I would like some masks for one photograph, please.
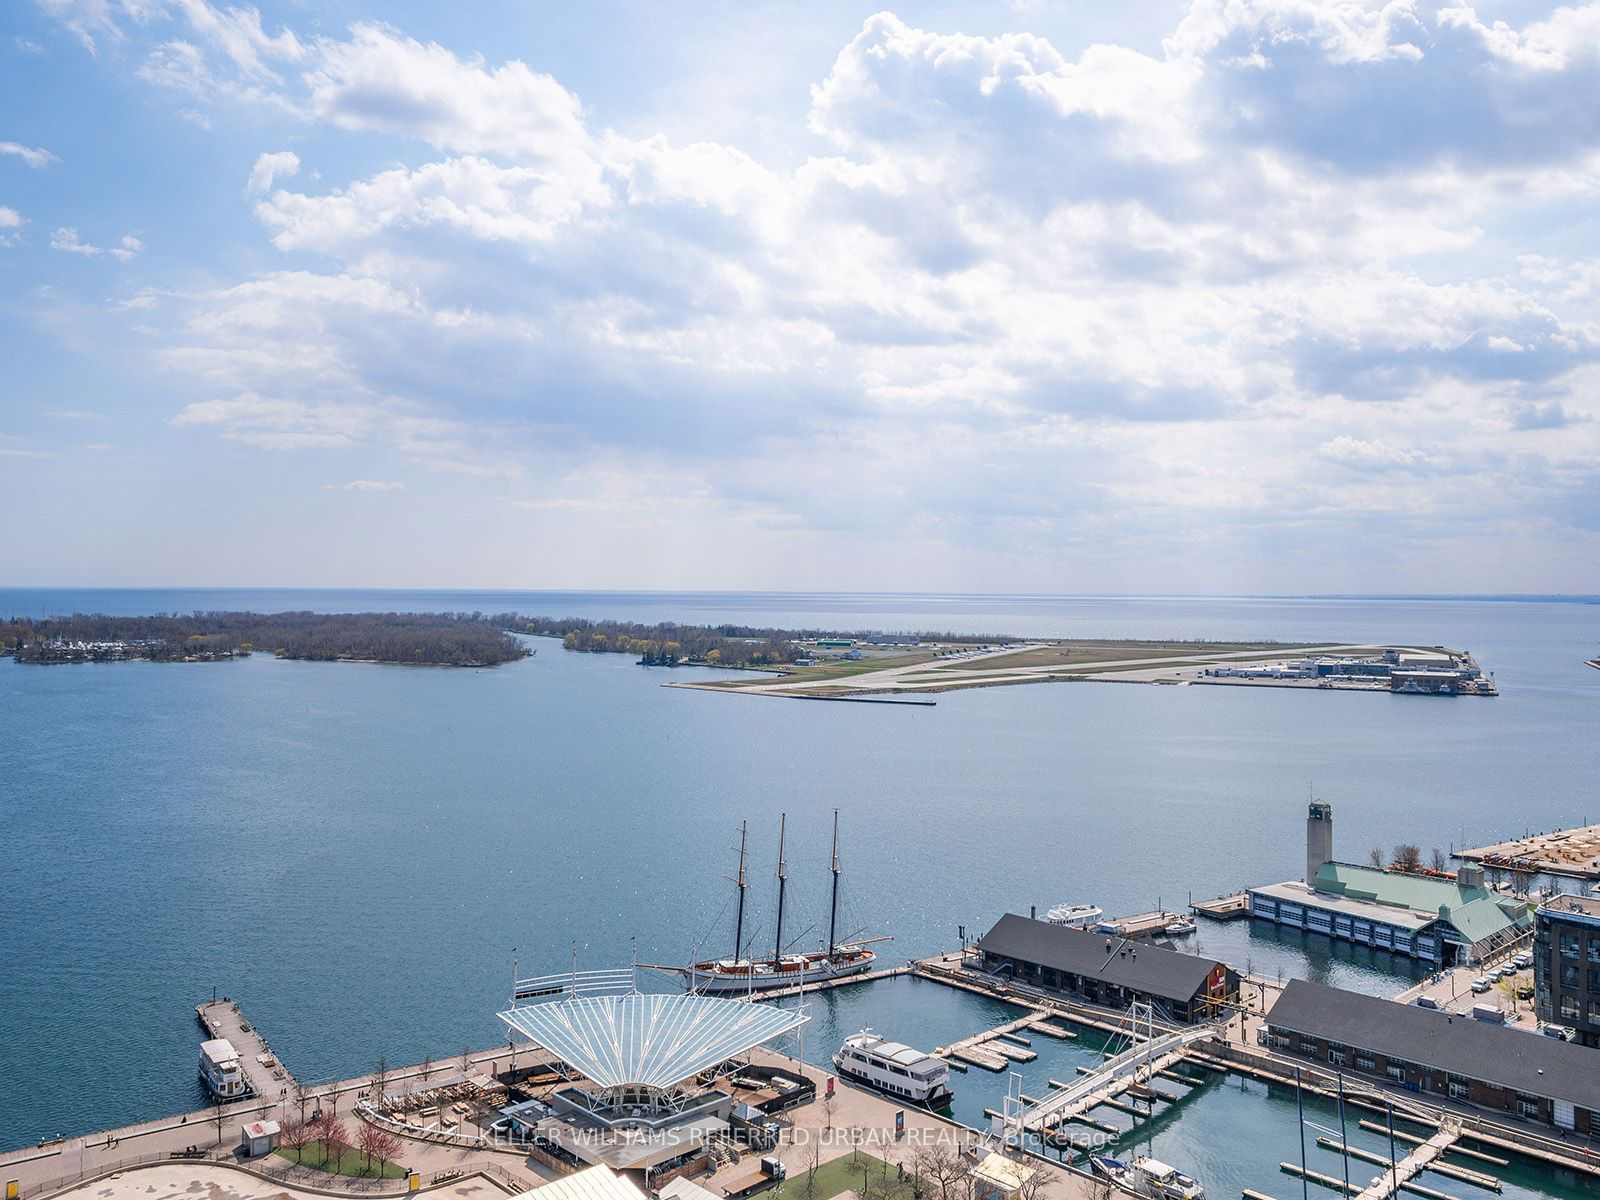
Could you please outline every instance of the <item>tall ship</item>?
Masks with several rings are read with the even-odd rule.
[[[847,1038],[831,1058],[838,1074],[901,1100],[930,1109],[940,1109],[950,1106],[953,1095],[949,1086],[949,1065],[944,1060],[901,1043],[891,1042],[868,1029]]]
[[[734,879],[737,902],[732,957],[695,962],[679,969],[689,990],[705,994],[750,992],[824,982],[869,971],[878,957],[867,945],[885,938],[839,940],[837,929],[840,867],[837,813],[835,809],[831,865],[832,881],[829,914],[829,933],[826,949],[785,953],[784,927],[787,868],[785,857],[786,816],[781,817],[777,873],[777,914],[773,955],[757,959],[744,953],[743,933],[747,885],[745,865],[747,824],[741,823],[738,873]]]

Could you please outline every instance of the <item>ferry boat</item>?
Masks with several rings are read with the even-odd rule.
[[[743,920],[747,886],[745,870],[746,824],[742,824],[736,887],[737,903],[733,957],[697,962],[675,969],[684,975],[688,990],[708,994],[749,992],[821,983],[870,971],[878,956],[867,945],[887,938],[871,938],[840,941],[837,934],[839,876],[841,872],[838,845],[838,814],[835,810],[831,865],[832,883],[827,949],[785,954],[783,939],[784,905],[787,875],[784,847],[786,818],[781,818],[777,875],[778,893],[774,954],[760,959],[743,956]]]
[[[227,1039],[218,1038],[203,1042],[200,1049],[199,1078],[214,1100],[221,1101],[243,1098],[249,1094],[249,1086],[243,1074],[237,1052]]]
[[[1123,1190],[1147,1200],[1205,1200],[1205,1189],[1192,1177],[1161,1161],[1143,1155],[1128,1163],[1105,1156],[1091,1156],[1090,1163],[1094,1174],[1110,1181]]]
[[[1093,930],[1104,915],[1103,908],[1090,904],[1062,904],[1050,908],[1046,914],[1046,920],[1052,924],[1085,930]]]
[[[898,1099],[931,1109],[948,1108],[953,1095],[948,1085],[949,1067],[945,1061],[901,1043],[891,1042],[868,1029],[848,1037],[832,1057],[835,1070],[841,1075]]]

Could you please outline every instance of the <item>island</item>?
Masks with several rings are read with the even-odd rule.
[[[1311,643],[1052,638],[922,632],[794,630],[738,625],[702,626],[533,617],[524,619],[515,627],[524,632],[560,638],[567,650],[637,654],[642,666],[731,666],[755,674],[747,678],[676,681],[669,686],[808,699],[840,699],[915,695],[968,688],[1049,682],[1088,681],[1183,685],[1262,686],[1445,696],[1498,694],[1493,681],[1466,650],[1397,644]]]
[[[287,659],[468,667],[489,667],[529,656],[534,651],[510,632],[522,620],[512,614],[454,613],[316,613],[303,611],[268,614],[224,611],[132,616],[89,614],[34,619],[14,618],[0,623],[0,654],[10,654],[20,663],[45,665],[127,661],[214,662],[243,657],[260,650]]]

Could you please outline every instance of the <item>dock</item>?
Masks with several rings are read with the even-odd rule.
[[[1156,910],[1118,918],[1102,923],[1096,930],[1131,939],[1145,938],[1167,933],[1174,925],[1187,922],[1188,918],[1179,913],[1162,910]]]
[[[1027,1015],[938,1049],[933,1052],[936,1057],[958,1060],[993,1071],[1003,1070],[1010,1062],[1029,1062],[1037,1058],[1037,1052],[1009,1040],[1022,1030],[1032,1028],[1039,1022],[1045,1020],[1047,1014],[1041,1011],[1030,1011]]]
[[[196,1005],[196,1017],[210,1039],[223,1038],[230,1042],[239,1056],[240,1065],[254,1096],[274,1101],[298,1088],[297,1082],[259,1032],[245,1017],[236,1002],[225,998]]]
[[[1600,880],[1600,824],[1596,824],[1528,836],[1478,848],[1455,851],[1453,858],[1480,862],[1485,868],[1554,875],[1583,880]]]
[[[1190,908],[1195,914],[1219,921],[1229,921],[1247,917],[1249,913],[1249,893],[1245,891],[1191,903]]]
[[[865,983],[911,973],[913,969],[909,963],[893,967],[841,977],[816,983],[763,990],[756,993],[754,998],[762,1001],[796,996],[854,984]]]

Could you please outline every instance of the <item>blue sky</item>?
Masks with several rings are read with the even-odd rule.
[[[1600,207],[1600,4],[1228,0],[926,4],[881,11],[853,4],[213,4],[206,0],[18,0],[0,10],[0,496],[11,519],[4,574],[12,584],[218,584],[1073,591],[1600,591]]]

